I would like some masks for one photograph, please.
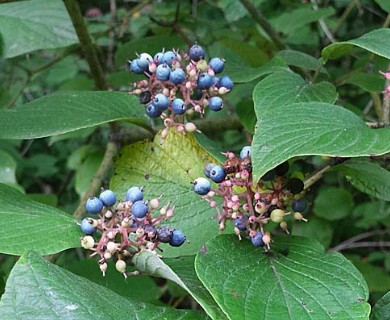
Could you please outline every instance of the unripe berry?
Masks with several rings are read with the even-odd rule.
[[[104,277],[108,266],[106,262],[103,263],[99,265],[101,266],[99,266],[101,271],[103,274]]]
[[[94,247],[95,241],[93,237],[89,235],[88,236],[84,236],[81,240],[81,246],[85,249],[92,249]]]
[[[279,223],[283,221],[284,219],[285,214],[284,210],[280,209],[273,209],[270,216],[271,221],[276,222],[274,223]]]
[[[116,252],[118,248],[118,244],[112,241],[109,241],[107,244],[107,251],[111,253],[111,254],[115,252],[115,250]]]
[[[121,273],[124,273],[126,270],[126,262],[123,260],[117,260],[116,264],[115,266],[117,271]]]
[[[196,125],[194,123],[190,122],[189,122],[185,124],[185,131],[191,133],[196,131],[197,129]]]

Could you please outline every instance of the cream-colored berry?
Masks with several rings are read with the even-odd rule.
[[[85,249],[90,249],[94,247],[95,241],[93,237],[91,236],[84,236],[81,240],[81,246]]]

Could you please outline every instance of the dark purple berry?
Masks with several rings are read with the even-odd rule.
[[[145,225],[143,225],[143,228],[146,235],[149,240],[153,240],[157,235],[157,231],[155,227],[153,225],[149,224]]]
[[[287,183],[285,188],[293,194],[298,194],[303,191],[304,187],[304,184],[302,180],[298,178],[291,178]]]
[[[307,209],[308,205],[308,201],[304,198],[300,198],[302,199],[293,200],[291,206],[293,211],[298,212],[303,212]]]
[[[143,91],[139,96],[139,102],[142,104],[146,104],[150,102],[151,100],[151,92],[149,91]]]
[[[281,176],[282,176],[286,175],[289,169],[289,163],[286,161],[280,164],[276,167],[275,166],[275,171],[276,175]]]
[[[165,243],[169,243],[172,237],[173,230],[171,228],[163,226],[157,228],[157,238],[160,242]]]

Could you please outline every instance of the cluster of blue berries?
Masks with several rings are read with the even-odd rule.
[[[224,69],[225,60],[218,57],[211,58],[208,63],[205,59],[205,50],[200,46],[195,44],[188,51],[181,54],[177,50],[159,52],[152,57],[149,53],[141,53],[134,59],[129,62],[129,69],[136,74],[144,74],[148,79],[134,83],[134,89],[131,93],[138,95],[140,103],[144,104],[147,115],[153,118],[161,117],[164,121],[165,126],[175,126],[180,132],[184,133],[187,131],[192,132],[196,130],[193,124],[187,126],[183,125],[184,120],[183,115],[187,113],[197,112],[203,115],[207,108],[213,111],[220,111],[223,107],[223,101],[222,96],[232,90],[233,86],[233,81],[227,76],[218,76]]]
[[[85,208],[90,215],[95,217],[87,217],[82,220],[80,226],[82,231],[85,235],[81,240],[82,247],[93,251],[91,256],[98,255],[100,268],[104,276],[107,269],[107,261],[111,259],[116,260],[116,269],[126,277],[127,276],[126,265],[126,260],[131,259],[134,255],[142,250],[154,250],[158,249],[162,251],[159,245],[163,242],[175,247],[180,246],[185,243],[186,237],[181,230],[175,229],[165,226],[159,224],[173,215],[174,211],[174,207],[170,207],[169,203],[160,207],[161,196],[144,202],[144,196],[143,189],[138,187],[130,187],[126,193],[125,200],[119,202],[114,192],[110,190],[105,190],[100,193],[99,197],[92,196],[87,200]]]
[[[281,228],[288,233],[287,223],[284,218],[291,214],[294,219],[306,221],[301,213],[308,207],[308,201],[302,197],[304,189],[303,181],[298,178],[292,178],[286,179],[286,175],[289,168],[288,162],[280,165],[263,176],[259,182],[255,183],[252,179],[251,154],[251,146],[244,146],[238,157],[232,152],[223,153],[228,159],[221,165],[213,163],[206,164],[204,168],[205,177],[199,177],[193,181],[193,191],[203,197],[218,213],[217,217],[220,231],[224,230],[227,221],[233,222],[235,234],[241,239],[242,235],[249,237],[253,245],[258,247],[265,246],[268,250],[271,240],[271,235],[263,229],[269,221],[279,224]],[[220,207],[213,198],[217,195],[222,197],[222,204]],[[217,184],[218,188],[212,188],[212,182]]]

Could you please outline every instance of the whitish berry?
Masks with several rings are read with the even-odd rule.
[[[245,146],[241,149],[240,154],[240,158],[243,159],[248,158],[246,157],[251,157],[251,146]]]
[[[284,220],[285,212],[281,209],[275,209],[271,211],[270,217],[271,221],[276,222],[274,223],[279,223]]]
[[[258,231],[257,231],[255,235],[251,238],[252,244],[257,247],[263,246],[264,244],[263,240],[263,236],[262,232]]]
[[[173,230],[171,239],[169,242],[170,245],[175,247],[179,247],[180,246],[185,242],[186,238],[186,237],[181,230]]]
[[[143,218],[148,212],[148,207],[144,202],[140,201],[137,201],[133,203],[131,210],[132,214],[137,218]]]
[[[143,200],[143,194],[142,190],[138,187],[132,187],[127,190],[125,198],[127,202],[128,201],[134,202]]]
[[[199,178],[198,178],[193,181],[193,188],[194,192],[200,195],[206,195],[211,189],[211,185],[210,181],[205,178],[201,177]]]
[[[90,197],[87,201],[85,207],[87,211],[88,212],[94,214],[100,213],[102,211],[103,207],[104,206],[102,201],[98,198],[96,197]]]
[[[124,273],[126,270],[126,262],[123,260],[117,260],[116,264],[115,266],[117,271],[121,273]]]
[[[93,220],[89,218],[86,218],[82,220],[80,227],[82,232],[87,235],[91,235],[97,231],[96,227],[92,225],[91,221]]]
[[[99,199],[103,202],[104,206],[108,207],[109,206],[113,206],[116,202],[116,196],[114,192],[110,190],[105,190],[100,194]]]
[[[85,236],[81,239],[81,246],[85,249],[90,249],[94,247],[95,241],[93,237],[89,235]]]

